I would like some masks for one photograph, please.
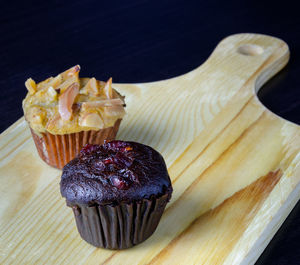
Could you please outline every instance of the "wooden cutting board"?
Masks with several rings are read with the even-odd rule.
[[[157,82],[138,84],[117,84],[113,86],[126,96],[127,114],[122,123],[117,138],[136,141],[152,146],[162,153],[166,160],[174,189],[173,196],[164,213],[156,232],[145,242],[131,249],[120,251],[97,249],[83,241],[78,234],[71,209],[67,208],[59,192],[60,171],[49,167],[38,157],[26,121],[22,118],[0,135],[0,194],[1,198],[0,213],[0,264],[199,264],[253,264],[261,253],[300,197],[300,127],[277,116],[265,108],[256,97],[256,91],[285,65],[289,58],[288,46],[281,40],[269,36],[254,34],[237,34],[222,40],[208,60],[201,66],[193,71],[178,77]]]

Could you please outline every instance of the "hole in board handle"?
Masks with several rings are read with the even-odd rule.
[[[251,44],[243,44],[245,45],[241,45],[237,50],[238,53],[248,56],[253,56],[262,54],[264,50],[263,49],[263,48],[257,45]]]

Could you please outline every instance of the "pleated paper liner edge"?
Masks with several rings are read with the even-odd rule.
[[[113,127],[111,127],[95,131],[96,130],[83,131],[75,133],[59,135],[55,135],[47,132],[41,134],[41,136],[37,134],[30,128],[33,139],[39,155],[43,161],[44,161],[49,165],[56,168],[61,169],[80,152],[81,148],[86,144],[103,144],[104,140],[114,140],[118,131],[120,125],[121,119],[118,119],[115,123]]]
[[[67,205],[72,208],[76,222],[77,229],[81,237],[87,242],[96,247],[111,249],[127,249],[144,241],[152,235],[156,229],[171,194],[167,193],[156,198],[144,199],[128,203],[126,202],[122,202],[116,205],[97,205],[91,206],[75,204],[67,202]]]

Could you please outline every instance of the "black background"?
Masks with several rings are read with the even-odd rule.
[[[81,64],[81,76],[94,76],[98,79],[106,80],[112,75],[114,82],[122,83],[145,82],[165,79],[185,73],[199,66],[205,61],[219,41],[230,34],[247,32],[267,34],[281,38],[288,43],[291,51],[291,57],[289,65],[262,88],[258,95],[262,102],[275,113],[300,125],[300,18],[298,8],[288,1],[277,3],[273,1],[186,1],[182,0],[166,1],[93,1],[89,0],[85,1],[71,0],[73,1],[1,1],[0,12],[0,83],[1,90],[0,103],[0,133],[22,116],[21,102],[26,93],[24,82],[29,76],[38,81],[53,76],[73,65]],[[300,203],[296,207],[257,262],[257,264],[300,264],[300,253],[299,249],[300,231],[298,224],[300,220]]]

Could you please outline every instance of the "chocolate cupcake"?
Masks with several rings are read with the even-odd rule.
[[[25,86],[27,87],[28,93],[23,102],[23,107],[25,118],[29,125],[37,149],[40,156],[45,162],[54,167],[61,169],[63,166],[77,155],[85,144],[102,144],[106,139],[110,140],[115,139],[121,120],[125,114],[124,105],[125,107],[124,99],[117,91],[112,88],[112,80],[111,78],[106,82],[99,81],[94,78],[79,78],[80,67],[77,65],[60,74],[55,77],[51,77],[37,84],[31,78],[26,81]]]
[[[163,157],[151,147],[139,143],[120,141],[111,141],[101,145],[86,145],[77,157],[68,163],[63,169],[60,186],[62,196],[66,198],[67,205],[73,209],[78,231],[83,239],[94,246],[111,249],[123,249],[131,247],[142,242],[152,235],[156,228],[167,203],[170,199],[172,191],[171,183]]]

